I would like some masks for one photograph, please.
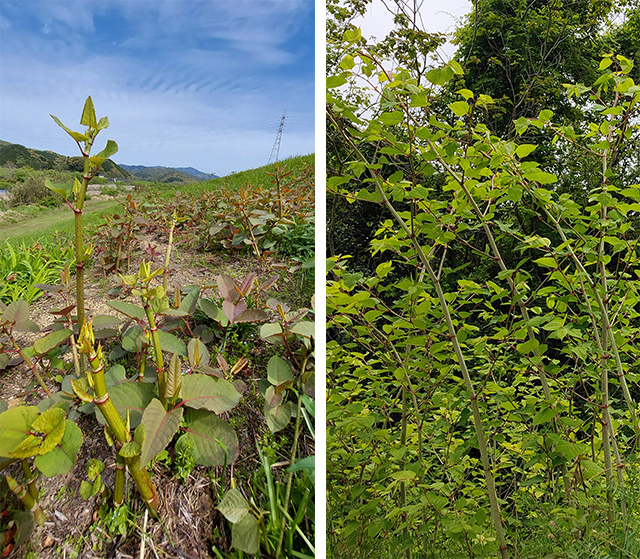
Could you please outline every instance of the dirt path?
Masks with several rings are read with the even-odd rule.
[[[21,216],[21,220],[14,223],[6,223],[6,220],[11,219],[10,211],[0,213],[0,242],[9,239],[18,239],[25,238],[34,240],[41,236],[52,234],[56,231],[72,231],[74,224],[74,214],[66,205],[31,216]],[[86,202],[83,211],[83,215],[86,221],[90,222],[92,216],[97,217],[108,212],[115,212],[121,205],[111,198],[97,196]]]

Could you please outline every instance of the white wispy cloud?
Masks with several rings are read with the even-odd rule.
[[[74,155],[74,143],[47,115],[53,112],[71,127],[77,123],[86,96],[92,94],[99,116],[108,115],[112,124],[104,136],[117,140],[121,148],[114,160],[129,164],[189,166],[220,174],[266,163],[283,108],[290,111],[291,132],[285,124],[281,155],[313,152],[313,81],[312,62],[313,37],[304,37],[303,26],[313,29],[313,3],[309,1],[279,1],[231,2],[212,0],[176,0],[157,2],[111,0],[75,2],[1,0],[0,7],[0,45],[0,139]]]

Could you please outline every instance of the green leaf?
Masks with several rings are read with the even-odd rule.
[[[52,451],[62,439],[65,431],[66,423],[65,424],[66,416],[65,411],[57,407],[48,409],[34,420],[29,429],[30,433],[13,451],[12,456],[16,458],[25,458],[42,454]]]
[[[339,65],[341,69],[345,70],[349,70],[355,66],[355,61],[353,57],[349,54],[347,54],[342,60]]]
[[[98,130],[102,130],[108,128],[109,124],[109,122],[108,117],[101,117],[97,124],[97,128]]]
[[[338,75],[336,76],[331,76],[327,77],[326,84],[326,89],[331,89],[339,87],[343,85],[347,82],[346,78],[342,75]]]
[[[177,354],[183,357],[187,358],[187,348],[185,343],[177,337],[170,333],[163,330],[157,330],[160,339],[160,343],[162,350],[172,354]]]
[[[274,433],[279,431],[286,427],[290,420],[293,412],[293,407],[291,401],[284,402],[284,393],[276,393],[275,387],[271,386],[266,391],[265,396],[264,413],[269,429]]]
[[[42,338],[35,341],[33,346],[35,354],[40,355],[44,355],[68,339],[73,333],[69,330],[57,330],[59,331],[54,331]]]
[[[455,73],[453,69],[449,66],[445,66],[445,67],[433,69],[426,73],[426,77],[432,84],[437,85],[444,85],[454,77]]]
[[[253,514],[247,514],[239,522],[232,524],[232,547],[246,553],[253,554],[258,553],[260,544],[260,533],[258,523]]]
[[[0,324],[5,324],[18,326],[29,321],[29,304],[24,300],[20,299],[13,302],[7,306],[0,320]]]
[[[35,406],[18,406],[7,410],[0,415],[0,456],[7,458],[11,458],[14,450],[19,445],[29,436],[29,429],[31,425],[39,415],[39,409]]]
[[[140,320],[146,320],[146,314],[143,308],[124,301],[107,301],[107,305],[128,317],[133,319]]]
[[[470,108],[468,103],[464,101],[459,101],[451,103],[447,106],[453,111],[456,116],[461,117],[468,114]]]
[[[52,477],[69,473],[74,467],[77,455],[83,443],[83,434],[80,428],[72,420],[67,419],[63,437],[55,448],[46,454],[35,457],[35,466],[47,477]]]
[[[232,384],[225,380],[201,374],[191,374],[183,377],[182,397],[186,406],[196,409],[205,409],[219,414],[229,410],[237,405],[241,396]]]
[[[194,459],[197,464],[214,467],[232,463],[237,458],[239,451],[238,441],[235,433],[229,424],[206,410],[187,410],[185,417],[187,426],[185,434],[180,437],[176,444],[176,451],[186,451],[187,447],[191,444]]]
[[[249,510],[249,504],[239,490],[234,487],[227,492],[217,508],[225,517],[229,522],[236,523],[242,520]]]
[[[130,416],[130,424],[131,428],[137,427],[140,423],[143,412],[153,398],[154,385],[149,383],[135,382],[137,383],[124,383],[118,384],[110,388],[108,393],[111,400],[121,417],[125,419],[128,410]],[[105,424],[105,419],[98,407],[95,408],[96,417],[101,424]]]
[[[533,424],[534,426],[545,423],[550,421],[557,415],[558,411],[549,407],[545,407],[539,411],[536,415],[533,420]]]
[[[189,364],[193,370],[202,365],[208,365],[210,360],[209,353],[204,343],[198,338],[191,338],[187,347]]]
[[[556,260],[552,257],[542,257],[535,260],[533,261],[535,262],[541,266],[545,267],[556,268],[558,264],[557,264]]]
[[[183,414],[183,408],[178,408],[167,412],[160,401],[154,398],[147,407],[142,416],[141,423],[144,427],[146,432],[146,437],[142,449],[140,461],[140,468],[144,467],[163,450],[166,448],[179,428]]]
[[[267,370],[267,376],[270,383],[277,387],[284,385],[290,385],[293,381],[293,376],[289,364],[276,354],[269,359]]]
[[[141,445],[137,441],[133,440],[123,444],[118,453],[121,456],[125,458],[132,458],[139,455],[141,452]]]
[[[292,465],[287,468],[287,472],[293,472],[301,470],[315,470],[315,455],[312,455],[297,461]]]
[[[86,100],[80,122],[80,124],[84,125],[90,128],[97,128],[97,121],[94,107],[93,102],[90,95]]]
[[[529,353],[539,346],[539,340],[533,339],[516,345],[517,352],[521,354],[525,354]]]
[[[108,140],[105,148],[94,156],[101,159],[107,159],[113,155],[118,152],[118,146],[116,142],[112,140]]]
[[[182,388],[182,381],[181,362],[178,354],[174,354],[171,359],[167,374],[165,396],[166,400],[172,400],[180,396]]]
[[[529,181],[533,181],[537,182],[541,184],[549,184],[557,182],[557,177],[550,173],[544,172],[536,168],[533,169],[525,170],[524,175]]]
[[[45,180],[45,186],[49,189],[63,197],[66,201],[71,196],[73,188],[73,184],[54,185],[47,177]]]
[[[524,145],[519,145],[516,149],[516,154],[519,158],[523,158],[526,157],[534,151],[537,147],[536,145],[526,144],[522,144]]]
[[[230,323],[221,308],[217,306],[214,302],[208,299],[200,299],[198,302],[200,309],[210,318],[214,320],[219,323],[223,327],[225,327]]]
[[[89,139],[87,135],[74,131],[68,128],[54,115],[50,115],[58,125],[66,131],[72,138],[78,142],[83,142]]]
[[[82,480],[80,484],[80,495],[83,500],[87,500],[91,498],[93,495],[93,484],[90,483],[85,480]]]

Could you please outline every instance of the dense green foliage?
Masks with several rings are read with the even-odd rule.
[[[373,207],[362,224],[360,212],[339,214],[333,228],[371,226],[370,247],[374,265],[359,255],[354,267],[335,234],[334,257],[329,259],[328,306],[328,546],[331,557],[636,557],[639,551],[640,517],[637,497],[640,379],[635,341],[640,333],[637,233],[640,191],[633,167],[640,89],[633,80],[633,62],[621,55],[598,57],[589,82],[563,86],[565,114],[535,105],[512,123],[514,134],[496,134],[491,112],[502,103],[481,90],[450,86],[468,78],[459,62],[426,71],[422,83],[410,63],[387,71],[376,46],[369,48],[357,29],[348,28],[333,52],[340,52],[328,81],[329,191],[355,207]],[[368,78],[375,103],[364,119],[359,95],[343,90],[357,76]],[[555,175],[565,160],[574,177]],[[575,113],[585,120],[575,124],[565,117]]]

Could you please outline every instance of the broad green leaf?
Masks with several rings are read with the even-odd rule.
[[[453,69],[449,66],[445,66],[445,67],[433,69],[426,73],[426,77],[432,84],[437,85],[444,85],[454,77],[455,73]]]
[[[290,365],[280,357],[274,354],[269,360],[267,368],[267,376],[270,383],[277,387],[287,384],[291,384],[293,380],[293,374],[292,376]]]
[[[547,267],[556,268],[558,265],[556,261],[553,257],[542,257],[535,260],[533,261],[535,262],[541,266]]]
[[[235,488],[231,488],[225,495],[217,508],[225,517],[229,522],[236,523],[240,521],[246,515],[249,510],[249,504],[239,490]]]
[[[545,423],[550,421],[557,415],[558,411],[549,407],[545,407],[539,411],[536,415],[533,420],[533,426]]]
[[[327,77],[326,82],[326,89],[330,89],[339,87],[347,83],[346,78],[342,75],[335,76],[331,76]]]
[[[262,310],[258,309],[248,309],[243,312],[235,318],[235,323],[239,323],[258,322],[267,320],[269,318],[267,314]]]
[[[353,56],[347,53],[340,63],[340,68],[344,70],[349,70],[355,66],[355,62]]]
[[[69,199],[72,193],[73,188],[73,184],[54,185],[47,177],[45,180],[45,186],[49,189],[63,197],[65,199]]]
[[[160,344],[163,351],[173,354],[177,354],[183,357],[187,358],[187,348],[185,343],[177,337],[170,333],[163,330],[158,330],[158,334],[160,339]]]
[[[290,401],[285,402],[283,393],[276,393],[275,387],[271,386],[266,391],[265,396],[264,413],[269,429],[274,433],[279,431],[286,427],[290,420],[293,412],[293,405]]]
[[[524,145],[519,145],[516,149],[516,154],[519,158],[523,158],[526,157],[534,151],[537,147],[537,146],[529,144],[522,144]]]
[[[198,302],[200,309],[210,318],[218,322],[221,326],[225,327],[230,323],[221,308],[217,306],[214,302],[208,299],[200,299]]]
[[[102,130],[108,128],[109,124],[109,122],[108,117],[101,117],[97,124],[97,128],[98,130]]]
[[[452,103],[448,105],[449,107],[456,116],[461,117],[468,114],[470,107],[468,103],[464,101],[458,101]]]
[[[146,316],[145,312],[143,308],[133,304],[127,302],[121,301],[107,301],[107,305],[113,308],[119,312],[130,318],[143,321],[146,320]]]
[[[18,406],[7,410],[0,414],[0,456],[8,458],[11,458],[14,450],[19,445],[29,436],[29,429],[32,424],[39,415],[39,409],[35,406]]]
[[[294,472],[300,470],[315,470],[315,455],[312,455],[297,461],[292,465],[287,468],[287,472]],[[415,472],[414,475],[415,478]]]
[[[282,343],[283,339],[283,333],[281,325],[278,323],[270,323],[266,324],[263,324],[260,329],[260,337],[271,343]]]
[[[13,302],[7,306],[0,320],[0,324],[11,324],[18,326],[29,321],[29,304],[24,300],[20,299]]]
[[[186,406],[196,409],[206,409],[219,414],[229,410],[237,405],[241,396],[232,384],[225,380],[201,374],[191,374],[183,377],[182,396]]]
[[[35,341],[33,346],[35,354],[40,355],[44,355],[68,339],[73,333],[69,330],[57,330],[59,331],[54,331],[42,338]]]
[[[89,139],[87,135],[74,131],[65,126],[56,116],[50,115],[58,125],[66,131],[72,138],[78,142],[83,142]]]
[[[250,512],[244,516],[240,521],[232,525],[232,547],[246,553],[253,554],[258,553],[260,545],[260,532],[257,520]]]
[[[542,171],[536,168],[528,170],[524,170],[524,175],[529,181],[533,181],[537,182],[541,184],[551,184],[557,182],[557,177],[553,174]]]
[[[179,428],[183,414],[183,408],[181,407],[167,412],[160,401],[154,398],[147,407],[142,416],[141,425],[145,427],[146,437],[142,449],[140,461],[141,468],[145,466],[163,450],[166,448]]]
[[[135,383],[120,383],[110,388],[108,392],[111,400],[122,418],[125,419],[128,411],[130,415],[130,422],[131,428],[137,427],[140,423],[143,412],[154,397],[153,392],[154,388],[153,384],[137,382]],[[105,419],[97,406],[95,409],[96,417],[101,424],[105,424]]]
[[[65,411],[57,407],[48,409],[34,420],[29,429],[30,433],[13,451],[12,456],[16,458],[25,458],[49,452],[55,448],[57,444],[61,441],[65,431],[66,423],[66,416]]]
[[[197,464],[214,467],[232,463],[237,458],[239,451],[238,441],[235,433],[231,426],[211,412],[204,410],[187,410],[185,415],[186,425],[185,434],[180,437],[176,444],[176,451],[185,450],[187,446],[191,445],[194,459]]]
[[[64,475],[70,472],[74,467],[77,455],[83,442],[83,434],[80,428],[72,420],[67,419],[63,437],[56,447],[46,454],[35,457],[35,466],[47,477],[53,477],[57,475]]]
[[[107,159],[113,155],[118,152],[118,146],[116,142],[112,140],[108,140],[105,148],[94,156],[103,160]]]
[[[95,110],[91,96],[86,99],[81,119],[80,124],[84,125],[90,128],[97,128],[97,121],[96,117]]]
[[[118,453],[125,458],[132,458],[139,455],[141,452],[141,445],[137,441],[133,440],[123,444]]]

